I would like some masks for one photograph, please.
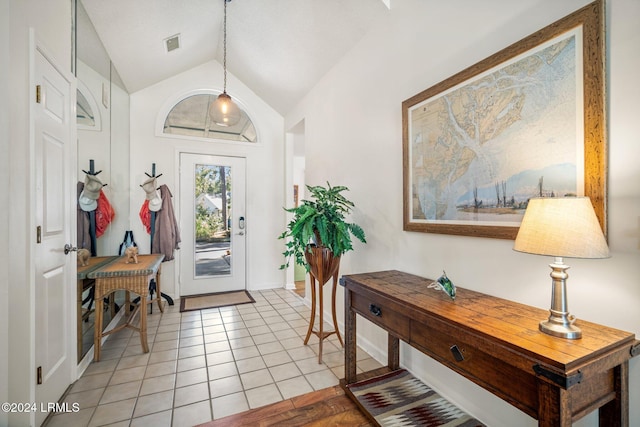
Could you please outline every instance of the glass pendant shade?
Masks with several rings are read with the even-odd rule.
[[[232,100],[230,96],[225,91],[217,97],[217,98],[211,105],[209,110],[210,116],[213,122],[220,126],[232,126],[239,122],[241,115],[240,109],[238,107]]]

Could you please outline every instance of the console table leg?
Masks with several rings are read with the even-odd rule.
[[[351,307],[351,291],[345,288],[345,383],[350,384],[356,382],[356,313]]]
[[[616,391],[616,399],[602,406],[599,410],[599,426],[622,427],[629,427],[628,373],[629,363],[627,360],[617,367],[613,368],[614,384]]]
[[[538,416],[538,423],[539,427],[571,427],[572,423],[572,418],[568,391],[557,386],[552,385],[540,379],[538,381],[538,397],[539,401]]]
[[[395,370],[399,369],[400,364],[399,363],[399,338],[396,337],[388,333],[388,366],[390,370]]]

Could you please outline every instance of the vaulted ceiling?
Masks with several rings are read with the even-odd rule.
[[[390,0],[232,0],[227,5],[227,69],[282,115],[286,114],[346,52],[350,50],[390,10],[386,7]],[[132,93],[172,76],[214,59],[223,63],[223,20],[224,0],[81,0],[101,40],[128,91]],[[180,49],[166,52],[164,39],[180,34]]]

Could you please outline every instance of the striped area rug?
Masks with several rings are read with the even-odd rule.
[[[433,390],[414,377],[407,370],[398,370],[381,376],[349,385],[347,387],[361,405],[376,421],[380,426],[387,427],[425,426],[430,427],[484,427],[485,425],[459,409],[443,398]]]

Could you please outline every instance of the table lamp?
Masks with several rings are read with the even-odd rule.
[[[609,258],[609,250],[589,197],[565,197],[563,198],[536,198],[530,199],[514,243],[514,250],[521,252],[555,257],[555,261],[551,264],[552,294],[550,313],[548,320],[540,322],[539,328],[543,333],[567,339],[579,339],[582,335],[581,330],[574,324],[575,316],[569,314],[566,289],[567,273],[568,266],[563,261],[563,257],[576,258]]]

